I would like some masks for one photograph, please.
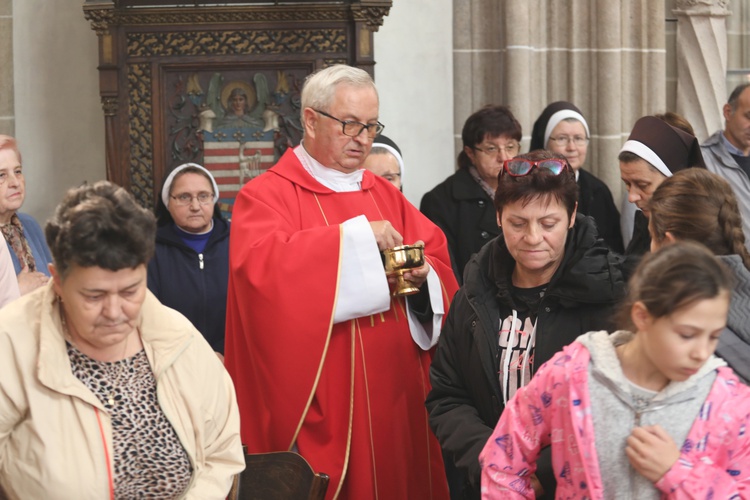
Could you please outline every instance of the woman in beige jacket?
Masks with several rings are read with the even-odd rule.
[[[239,417],[232,382],[212,350],[199,333],[182,315],[160,304],[146,288],[146,265],[153,251],[154,220],[150,213],[139,207],[128,193],[105,181],[70,191],[45,231],[53,256],[51,283],[22,298],[0,311],[0,484],[9,498],[81,499],[160,498],[222,499],[228,494],[233,476],[244,468],[244,460],[239,435]]]

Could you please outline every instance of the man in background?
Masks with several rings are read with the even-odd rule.
[[[736,87],[730,95],[728,101],[723,108],[723,113],[725,120],[725,129],[716,132],[702,144],[701,149],[707,169],[725,178],[732,187],[736,195],[742,217],[746,246],[750,247],[750,83],[745,83]]]

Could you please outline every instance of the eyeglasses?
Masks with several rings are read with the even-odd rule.
[[[548,159],[536,161],[532,161],[521,158],[512,158],[514,159],[505,160],[503,164],[503,171],[514,177],[526,176],[535,168],[546,170],[555,175],[560,175],[568,166],[567,161],[559,159]]]
[[[378,122],[374,124],[366,124],[356,121],[346,120],[342,120],[322,111],[316,109],[312,109],[316,112],[324,116],[337,121],[342,124],[342,131],[344,135],[351,137],[357,137],[366,129],[368,137],[373,138],[383,131],[385,126],[382,123]]]
[[[576,136],[572,137],[568,136],[558,136],[556,137],[550,137],[549,140],[552,141],[561,147],[566,146],[572,142],[576,147],[581,147],[589,143],[589,138],[582,136]]]
[[[214,197],[213,193],[205,192],[201,192],[194,196],[194,195],[187,193],[182,193],[175,196],[169,196],[175,201],[177,205],[182,206],[186,206],[191,204],[193,199],[197,199],[198,203],[201,205],[208,205],[213,204]]]
[[[494,145],[490,145],[483,148],[476,147],[472,147],[472,149],[482,152],[490,156],[496,156],[503,151],[507,154],[511,156],[515,156],[518,152],[520,148],[520,144],[516,142],[512,142],[500,147]]]

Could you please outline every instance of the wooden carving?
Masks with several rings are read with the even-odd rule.
[[[316,69],[343,62],[373,72],[372,33],[378,29],[391,6],[391,0],[346,0],[326,2],[300,0],[294,4],[269,5],[265,2],[197,1],[181,7],[176,0],[85,0],[84,14],[99,37],[100,91],[106,127],[107,178],[130,189],[142,205],[152,207],[163,177],[177,165],[187,162],[200,163],[212,170],[220,185],[222,208],[230,214],[235,194],[243,184],[272,165],[288,147],[298,144],[301,137],[299,93],[304,78]]]

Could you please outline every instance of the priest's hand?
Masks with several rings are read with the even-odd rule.
[[[371,227],[380,251],[391,248],[403,245],[403,238],[393,227],[389,221],[385,220],[370,222]]]

